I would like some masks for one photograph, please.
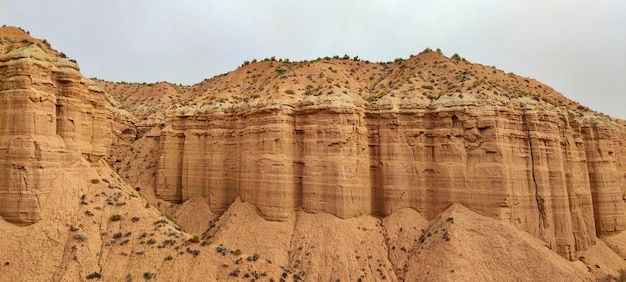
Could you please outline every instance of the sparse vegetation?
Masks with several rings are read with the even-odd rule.
[[[79,242],[84,242],[88,239],[86,237],[80,234],[77,234],[73,236],[73,239]]]
[[[100,272],[94,272],[86,276],[86,279],[98,279],[102,278],[102,276]]]
[[[115,215],[111,215],[109,219],[112,222],[120,221],[122,218],[123,217],[119,214],[113,214]]]
[[[144,272],[143,276],[145,280],[151,280],[153,277],[154,279],[155,273],[148,272]]]
[[[91,179],[91,183],[93,184],[97,184],[101,181],[98,179]]]
[[[465,61],[467,60],[459,55],[460,54],[454,53],[452,57],[451,58],[458,61]]]

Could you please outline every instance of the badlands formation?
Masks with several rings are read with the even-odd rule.
[[[190,86],[161,83],[110,82],[81,76],[77,63],[19,28],[1,27],[0,32],[0,230],[0,271],[3,280],[209,281],[216,280],[273,281],[487,281],[530,280],[589,281],[619,275],[626,266],[625,208],[626,168],[626,122],[589,110],[538,81],[429,50],[397,62],[373,63],[344,56],[298,62],[270,59],[248,62],[236,70]]]

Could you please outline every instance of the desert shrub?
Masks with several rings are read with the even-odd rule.
[[[91,183],[93,184],[97,184],[101,181],[98,179],[91,179]]]
[[[86,279],[99,279],[103,276],[98,272],[94,272],[86,276]]]
[[[113,214],[115,215],[111,215],[109,219],[111,222],[120,221],[122,217],[120,214]]]
[[[243,252],[239,249],[236,250],[232,253],[237,256],[241,255],[242,253]]]
[[[77,234],[73,236],[73,239],[79,242],[84,242],[88,239],[86,237],[80,234]]]
[[[293,90],[289,89],[285,91],[286,94],[290,94],[291,95],[295,94],[295,92]]]
[[[238,268],[236,268],[236,269],[229,273],[229,275],[234,277],[238,277],[241,270]]]
[[[421,88],[429,90],[433,90],[434,89],[432,85],[422,85]]]

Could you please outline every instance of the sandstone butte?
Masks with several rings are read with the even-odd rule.
[[[538,81],[428,50],[399,62],[377,63],[337,57],[298,62],[267,60],[245,64],[234,71],[188,86],[166,83],[118,83],[82,77],[77,63],[18,27],[0,27],[0,250],[0,281],[142,280],[178,281],[246,280],[384,281],[588,281],[620,275],[626,267],[625,207],[626,169],[626,122],[590,110]]]

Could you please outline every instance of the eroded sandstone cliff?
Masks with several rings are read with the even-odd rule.
[[[585,250],[596,243],[596,235],[616,234],[625,229],[624,182],[623,136],[625,131],[623,122],[581,109],[547,86],[516,77],[513,84],[504,84],[498,76],[487,74],[481,79],[475,65],[456,62],[434,54],[425,54],[409,60],[433,61],[449,65],[442,73],[460,74],[474,68],[473,81],[463,76],[460,89],[439,92],[435,98],[426,92],[411,99],[412,89],[393,87],[410,75],[390,67],[376,84],[368,85],[351,76],[341,85],[331,84],[324,90],[328,82],[341,81],[346,77],[332,76],[344,62],[317,62],[290,67],[291,75],[276,75],[247,88],[263,91],[263,85],[280,85],[259,98],[253,95],[238,101],[236,96],[195,106],[204,98],[196,98],[173,110],[171,119],[161,129],[155,192],[157,197],[176,203],[198,196],[206,198],[213,213],[222,213],[236,197],[254,204],[268,220],[286,220],[295,210],[328,213],[345,219],[361,215],[387,215],[409,206],[430,219],[454,203],[460,203],[485,215],[506,221],[543,240],[558,253],[573,260],[577,251]],[[298,88],[298,80],[311,78],[310,69],[325,69],[318,64],[332,64],[319,85],[302,87],[285,95],[278,88]],[[419,63],[413,73],[423,73],[429,70]],[[449,89],[455,77],[443,77]],[[244,70],[239,70],[230,78],[236,81]],[[542,88],[541,94],[525,93]],[[205,90],[205,96],[221,94]],[[428,78],[415,83],[429,84]],[[386,84],[394,90],[384,91]],[[475,87],[482,84],[496,87]]]
[[[24,46],[14,48],[0,57],[0,143],[0,216],[6,220],[21,223],[32,223],[39,220],[41,211],[47,200],[53,182],[63,173],[76,169],[82,157],[94,163],[112,151],[112,144],[119,144],[121,140],[134,139],[134,128],[131,116],[114,110],[105,99],[103,91],[88,79],[83,78],[76,63],[68,59],[50,54],[33,42],[25,42]]]

